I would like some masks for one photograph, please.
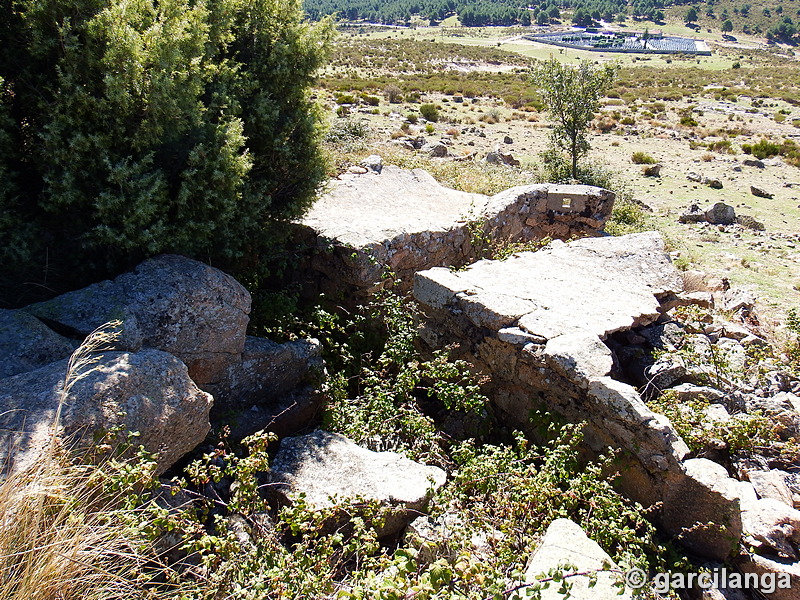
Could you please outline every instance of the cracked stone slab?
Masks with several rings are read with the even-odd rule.
[[[474,216],[482,214],[489,200],[485,195],[462,192],[442,186],[427,172],[421,169],[405,170],[393,165],[385,165],[380,174],[373,172],[365,174],[345,174],[332,182],[330,191],[319,199],[304,217],[302,223],[324,236],[355,248],[360,248],[408,233],[445,230],[462,221],[472,212]]]
[[[456,344],[465,358],[490,377],[484,389],[507,420],[520,428],[530,427],[530,412],[543,405],[572,422],[585,422],[584,441],[589,450],[600,453],[609,447],[627,450],[630,496],[648,506],[662,501],[667,480],[684,476],[682,462],[690,451],[666,417],[650,411],[635,388],[610,376],[615,359],[603,340],[612,333],[650,324],[662,315],[662,299],[682,291],[683,280],[667,256],[661,236],[654,231],[618,237],[588,238],[566,243],[557,240],[538,252],[522,252],[504,261],[482,260],[457,273],[436,267],[416,274],[413,293],[426,309],[429,327],[437,333],[427,337],[440,345]]]
[[[425,303],[431,296],[424,291],[437,282],[437,306],[450,304],[462,310],[476,326],[496,328],[515,325],[530,334],[550,339],[566,334],[586,333],[603,338],[612,333],[653,322],[660,316],[658,296],[682,291],[682,279],[666,255],[662,238],[655,231],[625,236],[584,239],[568,243],[554,243],[539,252],[520,253],[504,261],[480,261],[460,272],[444,276],[441,269],[419,272],[415,279],[415,297]],[[449,295],[442,288],[449,289]]]
[[[290,502],[299,494],[305,494],[305,500],[311,508],[318,509],[334,506],[333,497],[341,499],[359,497],[377,502],[391,511],[378,535],[384,536],[396,533],[423,511],[433,492],[445,483],[446,473],[437,467],[417,463],[395,452],[375,452],[359,446],[342,435],[318,430],[309,435],[284,438],[276,455],[270,466],[273,490],[283,502]]]

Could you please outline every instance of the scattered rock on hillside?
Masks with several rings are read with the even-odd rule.
[[[739,215],[736,220],[739,225],[748,229],[755,231],[765,231],[766,228],[764,224],[758,221],[753,217],[749,215]]]
[[[706,217],[705,212],[700,209],[699,205],[696,204],[692,204],[679,216],[678,221],[681,223],[697,223],[706,221]]]
[[[800,544],[800,512],[780,501],[770,498],[760,499],[742,502],[742,518],[744,533],[755,541],[757,546],[765,546],[779,554],[783,558],[798,559],[797,554],[793,545]]]
[[[754,196],[763,198],[772,199],[775,195],[761,188],[751,184],[750,188],[751,194]]]
[[[747,412],[759,411],[777,425],[782,438],[800,437],[800,401],[800,397],[790,392],[781,392],[767,398],[749,395],[745,399]]]
[[[104,281],[80,290],[61,295],[51,300],[26,307],[26,311],[81,339],[98,327],[114,319],[124,321],[118,345],[123,349],[136,351],[143,347],[155,348],[175,355],[187,365],[191,377],[199,386],[218,382],[230,364],[238,359],[243,350],[250,309],[250,295],[235,279],[219,270],[193,260],[175,255],[165,255],[143,262],[132,271],[121,275],[112,281]]]
[[[46,326],[37,318],[23,311],[0,309],[0,378],[6,377],[33,370],[69,356],[78,344],[58,334]]]
[[[532,584],[547,576],[552,569],[562,569],[565,576],[574,573],[591,573],[593,578],[596,574],[596,582],[592,583],[589,575],[575,575],[567,579],[571,585],[569,597],[575,600],[629,600],[632,596],[630,590],[624,587],[618,567],[611,558],[596,542],[589,538],[579,525],[568,519],[561,518],[552,522],[540,543],[531,556],[525,575],[525,583]],[[558,592],[559,585],[552,584],[546,589],[541,590],[541,600],[559,600],[565,596]],[[509,597],[515,600],[521,600],[528,597],[523,589]],[[563,570],[563,564],[570,564],[573,568]]]
[[[705,211],[705,216],[707,221],[712,224],[729,225],[733,224],[736,220],[735,208],[722,202],[718,202]]]
[[[792,493],[786,483],[788,473],[774,469],[769,471],[758,471],[754,470],[747,473],[748,478],[760,498],[770,498],[781,502],[793,508]]]
[[[760,160],[752,158],[744,159],[742,165],[754,167],[761,169],[765,169],[765,164]]]
[[[705,272],[694,270],[682,271],[682,277],[684,281],[684,288],[686,292],[694,292],[698,291],[715,293],[727,289],[728,285],[727,280],[710,274]]]
[[[319,430],[308,435],[283,439],[277,454],[270,465],[273,484],[270,489],[285,502],[291,502],[298,494],[305,493],[305,502],[313,509],[333,506],[332,495],[340,499],[357,497],[378,502],[392,511],[378,532],[381,537],[397,533],[425,509],[433,491],[445,483],[446,473],[437,467],[419,464],[393,452],[374,452],[359,446],[343,436]]]
[[[698,400],[703,400],[714,403],[723,401],[725,396],[723,393],[716,389],[708,386],[700,386],[688,383],[685,383],[671,388],[669,391],[673,393],[678,401],[682,404]]]
[[[499,151],[497,148],[494,152],[489,152],[485,158],[485,162],[489,164],[513,166],[519,166],[520,162],[513,157],[513,155]]]
[[[376,173],[380,174],[383,167],[383,161],[381,156],[375,155],[371,155],[361,161],[360,165]]]
[[[739,287],[734,287],[723,292],[721,305],[722,309],[728,312],[735,313],[741,310],[751,311],[755,306],[756,300],[753,292],[747,289]]]
[[[389,142],[391,144],[399,147],[405,150],[412,151],[416,149],[413,144],[413,142],[406,138],[402,138],[400,139],[394,139]]]
[[[642,165],[642,171],[643,175],[647,177],[660,177],[660,172],[664,165],[658,164],[653,164],[651,165]]]
[[[505,134],[503,141],[506,144],[513,144],[513,140],[510,136],[506,135]]]
[[[771,578],[776,582],[775,591],[765,596],[771,600],[800,600],[800,562],[796,562],[791,559],[784,559],[763,556],[753,553],[744,553],[735,560],[734,564],[744,573],[754,573],[761,577]],[[789,587],[777,585],[785,575],[789,576]]]
[[[186,366],[174,356],[157,350],[146,349],[136,353],[110,352],[103,354],[94,371],[76,383],[64,403],[60,432],[66,444],[75,443],[79,449],[93,445],[97,437],[121,425],[124,431],[140,432],[134,443],[158,455],[158,473],[162,472],[203,441],[209,429],[209,413],[213,400],[210,395],[199,390],[188,375]],[[13,469],[23,469],[39,460],[49,443],[51,429],[67,367],[67,360],[62,360],[32,371],[0,380],[0,405],[5,409],[0,416],[0,429],[4,432],[0,447],[0,464],[13,463]]]
[[[446,145],[440,142],[432,142],[425,145],[421,148],[421,152],[428,154],[431,157],[438,158],[442,158],[448,156],[448,149]]]
[[[722,189],[723,187],[721,180],[714,178],[710,178],[702,175],[696,172],[688,172],[687,175],[687,179],[690,181],[711,187],[713,189]]]
[[[683,361],[669,354],[664,354],[649,367],[645,369],[646,383],[645,394],[649,395],[654,393],[656,394],[663,390],[670,387],[677,381],[687,376],[687,370]]]

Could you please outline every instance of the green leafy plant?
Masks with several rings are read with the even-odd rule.
[[[773,424],[765,417],[759,413],[737,415],[726,421],[718,421],[709,417],[707,411],[711,404],[706,398],[700,397],[684,402],[679,402],[675,394],[667,389],[659,398],[648,402],[648,406],[653,410],[668,417],[676,430],[693,452],[699,452],[720,441],[733,454],[752,453],[769,446],[778,439]]]
[[[420,400],[438,401],[446,410],[483,415],[487,400],[480,390],[480,380],[471,373],[470,365],[462,360],[451,360],[447,350],[436,351],[430,360],[421,359],[415,349],[417,313],[413,304],[390,292],[384,292],[377,299],[361,308],[353,318],[339,327],[337,353],[333,364],[341,364],[344,373],[332,383],[332,402],[326,407],[325,426],[375,449],[403,450],[413,457],[443,464],[445,453],[443,442],[432,418],[420,409]]]
[[[790,365],[796,372],[800,372],[800,318],[796,309],[789,309],[786,320],[786,327],[788,335],[788,339],[785,347],[785,351]]]
[[[439,109],[433,104],[422,104],[419,108],[420,113],[425,120],[432,122],[437,122],[439,119]]]
[[[631,159],[634,164],[655,164],[656,160],[646,153],[641,151],[637,151],[632,154]]]

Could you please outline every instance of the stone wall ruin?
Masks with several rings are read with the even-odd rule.
[[[365,173],[346,173],[332,183],[332,189],[318,201],[296,228],[294,236],[299,245],[309,249],[305,263],[298,272],[309,294],[354,292],[358,298],[384,287],[388,272],[398,291],[405,292],[411,288],[414,272],[437,266],[461,267],[483,256],[489,245],[504,242],[524,242],[549,238],[564,239],[597,235],[610,215],[615,195],[610,191],[590,186],[543,184],[514,187],[491,197],[445,188],[422,169],[404,170],[394,166],[384,166],[379,171],[369,170]]]

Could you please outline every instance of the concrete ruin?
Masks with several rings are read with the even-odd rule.
[[[589,238],[566,243],[557,240],[538,252],[523,252],[504,261],[480,261],[459,272],[437,267],[416,274],[413,292],[428,316],[422,339],[433,348],[456,344],[462,356],[492,378],[485,391],[510,426],[533,432],[530,413],[542,407],[575,422],[585,422],[585,442],[590,450],[599,454],[608,447],[620,449],[621,484],[625,494],[647,506],[665,502],[666,529],[678,532],[709,521],[708,506],[718,507],[719,513],[739,515],[738,497],[719,496],[716,485],[687,473],[684,462],[690,452],[667,418],[649,410],[634,387],[611,377],[615,358],[604,340],[612,334],[654,323],[682,291],[682,277],[670,262],[659,233],[649,232],[619,237]],[[741,534],[741,521],[732,520],[722,531],[698,532],[687,544],[705,555],[722,560],[732,552]],[[670,490],[691,488],[691,500]]]
[[[552,238],[564,239],[598,235],[610,214],[615,195],[610,191],[590,186],[542,184],[514,187],[491,197],[458,191],[442,186],[429,174],[421,169],[405,170],[395,166],[384,166],[380,170],[366,169],[367,173],[346,173],[333,182],[331,190],[318,201],[297,227],[295,238],[299,244],[312,250],[301,272],[311,293],[354,292],[356,296],[363,296],[383,287],[389,278],[395,282],[395,289],[404,292],[410,290],[415,272],[437,266],[463,266],[483,256],[489,245],[505,242],[519,242]]]
[[[392,281],[397,292],[412,292],[427,316],[420,337],[430,350],[449,347],[453,358],[467,359],[483,377],[485,394],[492,400],[498,421],[536,437],[536,425],[529,417],[538,408],[582,424],[586,457],[617,449],[614,466],[623,475],[618,481],[622,493],[648,507],[664,531],[696,554],[720,562],[735,556],[741,539],[758,540],[769,552],[785,550],[800,537],[800,513],[790,506],[779,507],[759,499],[752,484],[732,478],[724,467],[706,458],[694,458],[667,418],[650,410],[634,385],[649,386],[656,372],[644,372],[645,382],[630,375],[641,366],[630,356],[640,345],[670,338],[668,311],[679,305],[713,305],[711,294],[684,290],[683,280],[665,252],[663,240],[656,231],[609,238],[601,233],[615,200],[612,192],[587,186],[535,185],[515,187],[491,197],[445,189],[424,171],[372,166],[344,175],[298,226],[297,239],[312,250],[304,267],[311,293],[325,292],[340,302],[357,302]],[[549,238],[555,239],[538,252],[519,252],[504,260],[479,260],[491,246]],[[748,564],[751,569],[772,569],[771,563]],[[655,382],[661,390],[681,378]]]
[[[555,242],[539,252],[518,254],[505,261],[480,261],[458,273],[439,267],[418,273],[414,283],[414,296],[427,310],[429,327],[424,337],[433,348],[457,342],[476,366],[493,376],[490,394],[499,408],[515,426],[526,427],[530,412],[543,404],[572,420],[590,419],[586,439],[590,447],[598,451],[608,446],[631,449],[649,474],[677,470],[687,450],[666,420],[648,409],[633,387],[610,378],[613,361],[611,350],[602,342],[609,334],[654,322],[660,315],[660,298],[682,291],[682,280],[663,251],[663,242],[656,232],[612,238],[589,238],[567,243]]]

